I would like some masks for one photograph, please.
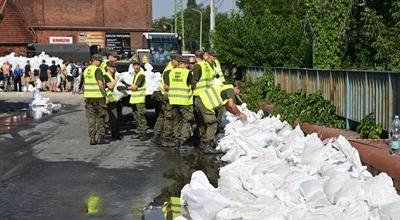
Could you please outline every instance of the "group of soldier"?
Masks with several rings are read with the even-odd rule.
[[[247,116],[237,108],[237,104],[241,104],[241,98],[244,87],[240,81],[230,84],[226,83],[220,64],[216,57],[215,51],[209,50],[207,51],[196,51],[195,58],[185,57],[176,52],[170,52],[171,59],[162,74],[159,90],[153,93],[152,98],[157,104],[160,110],[154,128],[154,134],[151,141],[162,146],[182,148],[193,143],[188,140],[194,135],[198,136],[200,140],[199,146],[206,152],[215,153],[215,139],[223,113],[227,110],[242,120],[246,120]],[[109,56],[107,61],[103,61],[100,55],[93,55],[91,64],[84,72],[84,92],[86,113],[89,124],[90,145],[106,143],[105,137],[106,117],[113,138],[120,139],[121,135],[119,129],[120,113],[122,108],[120,103],[116,101],[113,90],[117,83],[115,78],[116,68],[115,58]],[[132,107],[133,117],[136,123],[135,133],[131,138],[147,141],[150,137],[146,132],[148,128],[146,117],[146,78],[138,60],[133,61],[134,77],[132,82],[125,83],[125,88],[132,91],[129,101]]]

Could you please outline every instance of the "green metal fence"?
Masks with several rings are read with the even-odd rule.
[[[388,129],[395,115],[400,113],[400,72],[394,72],[361,71],[357,70],[330,70],[308,69],[284,68],[272,68],[275,78],[275,85],[280,84],[281,88],[289,92],[294,92],[301,91],[307,94],[319,92],[328,100],[336,106],[338,115],[354,121],[360,121],[363,117],[371,112],[376,112],[376,121],[382,124],[384,129]],[[248,67],[246,76],[248,80],[255,81],[264,74],[266,68],[260,67]],[[347,127],[349,127],[349,121],[347,121]]]

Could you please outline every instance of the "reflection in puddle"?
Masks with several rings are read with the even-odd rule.
[[[7,133],[11,130],[11,128],[22,123],[31,119],[37,120],[42,119],[43,115],[57,113],[55,112],[61,111],[60,110],[62,106],[61,104],[50,104],[52,105],[44,106],[30,106],[29,109],[25,108],[21,109],[19,113],[15,115],[2,117],[0,119],[0,134]]]
[[[88,196],[86,204],[87,214],[90,215],[94,215],[99,214],[99,213],[101,210],[101,199],[99,195],[95,193],[92,194]]]

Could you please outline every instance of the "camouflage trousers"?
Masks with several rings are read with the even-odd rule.
[[[195,110],[200,116],[200,121],[198,126],[202,126],[205,128],[205,132],[201,136],[201,141],[205,143],[211,143],[215,138],[218,126],[218,121],[215,112],[208,110],[203,104],[200,98],[196,98],[194,102],[195,102]]]
[[[108,119],[107,123],[109,124],[109,128],[112,134],[118,134],[120,131],[120,111],[119,111],[122,107],[120,102],[111,102],[107,104]]]
[[[172,141],[172,122],[171,117],[169,117],[169,120],[166,119],[165,115],[171,116],[171,113],[170,107],[166,108],[166,106],[168,102],[167,96],[164,95],[159,92],[155,92],[152,97],[152,99],[159,103],[160,106],[161,104],[161,110],[156,121],[154,128],[154,136],[158,138],[162,138],[162,140],[168,141]],[[168,112],[165,114],[166,110]]]
[[[136,104],[133,104],[132,107],[133,117],[137,124],[136,131],[137,134],[140,135],[145,135],[147,129],[146,110],[145,103],[140,103]]]
[[[172,107],[173,123],[173,130],[175,139],[180,141],[182,143],[188,139],[191,135],[191,123],[192,125],[194,119],[193,110],[193,106],[191,105],[183,106],[185,105],[173,105]]]
[[[93,138],[97,135],[101,137],[105,135],[105,120],[107,113],[107,106],[104,98],[86,98],[85,101],[85,111],[89,126],[88,127],[89,137]]]

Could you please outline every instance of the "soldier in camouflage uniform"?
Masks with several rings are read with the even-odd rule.
[[[192,73],[188,68],[189,58],[178,57],[179,65],[178,67],[163,75],[165,91],[168,91],[169,102],[168,105],[172,107],[171,114],[173,117],[173,129],[174,133],[175,147],[180,147],[186,145],[186,141],[187,141],[191,134],[191,124],[194,120],[193,109],[193,89],[195,88],[195,84],[192,79],[193,78]]]
[[[85,102],[86,116],[88,120],[89,126],[88,128],[90,140],[90,145],[101,144],[105,144],[106,142],[104,138],[105,134],[105,120],[107,113],[107,105],[108,99],[106,94],[103,73],[99,67],[102,59],[101,55],[95,54],[97,55],[93,55],[91,65],[86,68],[83,74],[84,80],[84,92]],[[96,135],[98,135],[98,139],[96,141]]]
[[[234,86],[229,84],[221,86],[214,86],[207,89],[199,93],[199,98],[195,100],[195,106],[196,110],[200,113],[202,122],[203,122],[206,128],[206,132],[201,138],[201,148],[203,148],[205,153],[216,153],[214,140],[216,135],[219,121],[218,120],[216,114],[221,107],[225,107],[227,111],[235,115],[243,121],[247,120],[247,116],[237,108],[236,104],[238,100],[237,101],[237,96],[241,97],[243,89],[244,84],[237,82]]]
[[[162,91],[153,93],[154,99],[158,101],[161,106],[161,111],[157,119],[156,123],[154,127],[154,136],[152,140],[153,143],[160,144],[165,147],[166,146],[173,146],[172,118],[172,106],[168,105],[168,95],[164,88],[164,83],[162,82],[160,86]],[[162,76],[163,75],[170,72],[173,69],[177,67],[179,63],[176,59],[178,55],[176,51],[171,51],[170,54],[171,60],[163,72]]]

